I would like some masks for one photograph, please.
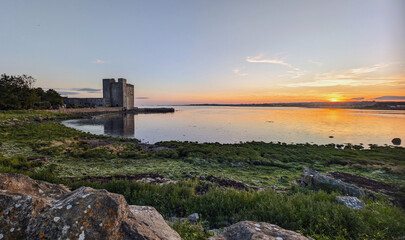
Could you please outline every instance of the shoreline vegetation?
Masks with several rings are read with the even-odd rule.
[[[172,218],[181,218],[198,212],[202,220],[195,224],[176,222],[171,226],[185,239],[205,239],[210,236],[209,229],[221,229],[234,223],[246,220],[268,222],[316,239],[397,239],[405,235],[405,148],[401,147],[371,145],[367,150],[363,146],[347,144],[343,149],[334,144],[323,145],[250,142],[235,144],[203,143],[170,141],[153,144],[144,144],[135,139],[101,136],[83,132],[65,126],[59,122],[64,119],[81,118],[83,114],[72,114],[43,111],[0,111],[0,173],[22,173],[34,179],[63,184],[74,190],[82,186],[106,189],[111,192],[122,194],[129,204],[154,206],[168,220]],[[296,184],[302,173],[303,167],[308,167],[321,173],[355,179],[371,179],[395,193],[395,199],[376,188],[373,196],[359,197],[366,204],[362,210],[354,210],[335,202],[335,197],[343,194],[332,186],[312,187],[303,187]]]

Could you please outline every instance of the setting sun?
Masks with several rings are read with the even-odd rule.
[[[338,102],[342,101],[338,98],[331,98],[327,100],[330,102]]]

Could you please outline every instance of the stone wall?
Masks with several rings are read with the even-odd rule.
[[[123,108],[121,107],[99,107],[95,108],[61,108],[57,110],[47,110],[51,112],[68,113],[93,113],[112,112],[118,112],[123,111]]]
[[[126,90],[126,97],[125,102],[126,100],[126,108],[129,109],[133,109],[134,107],[134,85],[128,84],[127,83]]]
[[[107,107],[111,107],[111,83],[115,82],[115,80],[113,79],[103,79],[103,92],[104,106]]]
[[[103,106],[104,104],[103,98],[69,98],[65,97],[64,99],[63,97],[64,104],[66,104],[68,106],[87,107],[94,107]]]
[[[118,82],[113,82],[115,83],[111,83],[111,107],[123,107],[123,86],[122,84]]]

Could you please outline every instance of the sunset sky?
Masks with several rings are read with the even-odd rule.
[[[405,1],[398,0],[314,1],[267,1],[208,0],[200,1],[153,0],[137,1],[84,1],[80,0],[58,1],[43,1],[1,0],[0,5],[0,71],[9,75],[27,74],[37,79],[36,86],[55,89],[65,96],[74,97],[101,97],[101,79],[122,77],[135,86],[136,104],[244,103],[319,101],[388,100],[405,100]]]

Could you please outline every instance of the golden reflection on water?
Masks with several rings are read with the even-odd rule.
[[[126,118],[134,118],[135,128],[133,136],[145,142],[153,143],[159,141],[177,140],[182,141],[214,142],[231,143],[250,141],[255,141],[297,143],[309,143],[324,144],[331,143],[342,144],[340,143],[391,145],[391,140],[396,137],[402,138],[402,147],[405,141],[405,111],[375,110],[324,109],[294,108],[258,108],[236,107],[174,107],[179,110],[172,114],[151,114],[127,115]],[[87,127],[95,133],[94,127]]]

